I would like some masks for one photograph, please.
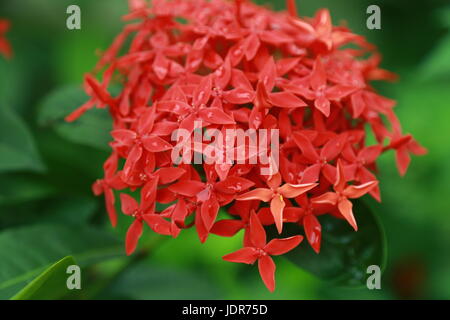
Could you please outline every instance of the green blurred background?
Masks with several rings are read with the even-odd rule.
[[[108,225],[103,199],[93,197],[90,189],[91,183],[102,174],[101,166],[108,153],[107,146],[97,137],[98,128],[102,128],[106,138],[110,124],[102,118],[69,126],[63,123],[66,100],[76,105],[71,96],[82,82],[83,74],[91,70],[98,59],[98,52],[105,49],[124,25],[120,18],[127,10],[126,0],[1,0],[0,17],[11,20],[12,28],[8,35],[14,49],[14,57],[10,60],[0,59],[0,299],[8,299],[51,264],[71,253],[83,269],[82,291],[58,294],[52,289],[51,297],[94,299],[109,298],[142,299],[347,299],[450,299],[450,193],[450,143],[450,5],[449,1],[375,0],[297,0],[300,16],[312,16],[317,9],[325,7],[330,9],[335,24],[345,21],[352,30],[365,36],[380,49],[384,59],[381,66],[400,75],[398,83],[376,83],[381,93],[398,101],[396,109],[406,132],[412,133],[429,151],[428,155],[414,158],[406,177],[400,178],[397,173],[392,152],[380,158],[382,203],[375,206],[386,231],[388,252],[387,266],[382,278],[382,290],[352,289],[335,287],[301,270],[282,258],[277,259],[277,289],[272,295],[264,287],[255,267],[224,262],[220,257],[240,247],[242,235],[230,239],[213,236],[203,245],[199,244],[194,230],[182,232],[178,239],[160,239],[146,231],[138,253],[131,257],[125,257],[122,238],[130,221],[122,218],[116,231]],[[71,3],[81,6],[82,29],[71,31],[66,28],[66,9]],[[366,9],[371,3],[381,6],[382,30],[366,29]],[[284,8],[284,0],[264,1],[278,10]],[[49,104],[60,106],[59,112],[45,108]],[[65,87],[65,94],[55,95],[51,92]]]

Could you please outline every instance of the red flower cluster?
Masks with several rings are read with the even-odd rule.
[[[122,210],[132,221],[126,237],[126,252],[130,255],[134,251],[145,224],[156,233],[176,237],[182,229],[194,226],[202,243],[211,233],[226,237],[234,236],[241,229],[245,230],[243,248],[223,257],[228,261],[252,264],[257,260],[261,277],[270,291],[275,290],[274,263],[270,256],[283,254],[295,248],[303,239],[302,235],[266,242],[265,225],[275,225],[281,234],[284,222],[303,226],[306,238],[316,252],[320,252],[321,228],[318,216],[328,214],[345,219],[357,231],[351,200],[368,193],[380,201],[380,192],[375,174],[377,156],[386,151],[395,149],[399,172],[404,175],[410,160],[410,153],[422,154],[426,151],[409,135],[404,134],[393,111],[395,102],[379,95],[370,85],[370,80],[391,80],[396,76],[379,68],[380,58],[369,43],[343,26],[333,27],[328,10],[320,10],[314,18],[298,18],[293,0],[288,0],[288,12],[274,12],[246,1],[204,0],[154,0],[150,8],[145,1],[130,1],[131,12],[124,19],[137,21],[126,26],[100,60],[96,71],[103,70],[101,82],[89,74],[85,79],[85,88],[91,99],[66,118],[71,122],[91,107],[108,108],[113,120],[112,153],[104,165],[104,176],[92,186],[96,195],[104,194],[111,223],[116,226],[115,190],[130,190],[138,195],[120,194]],[[174,145],[170,134],[179,127],[193,134],[195,121],[201,121],[204,129],[280,129],[279,171],[269,176],[261,175],[259,164],[176,164],[170,156]],[[114,77],[123,85],[121,93],[114,97],[107,90]],[[366,128],[374,134],[377,144],[366,146]],[[232,218],[218,219],[219,209],[225,206]],[[169,205],[163,210],[156,210],[156,203]],[[125,49],[125,43],[133,33],[129,46]],[[358,49],[345,46],[354,43]]]
[[[8,30],[9,30],[10,26],[10,24],[8,20],[0,19],[0,54],[2,54],[7,58],[11,57],[12,55],[12,50],[10,45],[8,41],[6,40],[5,35]]]

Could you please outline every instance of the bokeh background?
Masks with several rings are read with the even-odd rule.
[[[450,128],[450,2],[442,0],[414,1],[408,0],[298,0],[299,15],[311,17],[318,8],[330,8],[335,24],[345,21],[352,30],[365,36],[379,47],[384,59],[382,66],[400,75],[398,83],[376,83],[381,93],[398,101],[396,109],[406,132],[412,133],[429,151],[428,155],[414,158],[406,176],[402,178],[397,175],[392,152],[380,158],[382,203],[376,206],[376,211],[386,231],[388,254],[381,290],[340,288],[321,280],[281,258],[277,260],[277,289],[272,295],[263,286],[255,267],[223,262],[221,256],[240,247],[241,237],[226,239],[213,236],[203,245],[199,244],[194,230],[182,233],[178,239],[160,239],[146,232],[140,246],[141,250],[132,257],[125,257],[122,238],[130,221],[121,219],[118,229],[112,229],[108,223],[102,199],[93,197],[90,187],[92,182],[101,175],[101,166],[108,153],[107,146],[99,142],[98,127],[104,128],[103,133],[108,134],[108,121],[84,122],[74,129],[63,124],[64,103],[75,87],[80,86],[84,73],[92,69],[98,58],[98,51],[106,48],[123,25],[119,17],[127,11],[126,0],[69,1],[65,0],[1,0],[0,17],[11,20],[12,28],[8,35],[14,49],[14,57],[10,60],[0,59],[0,299],[8,299],[50,264],[69,254],[73,255],[83,269],[82,290],[60,297],[88,299],[118,298],[133,299],[407,299],[450,299],[450,293]],[[82,12],[82,30],[69,31],[66,27],[66,7],[71,4],[79,4]],[[366,29],[366,9],[371,3],[381,6],[382,30]],[[285,8],[283,0],[266,0],[267,4],[278,10]],[[49,103],[61,105],[59,113],[45,109]],[[51,93],[65,87],[66,93],[60,96]],[[54,298],[57,290],[49,289]]]

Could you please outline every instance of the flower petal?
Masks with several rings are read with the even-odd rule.
[[[337,191],[341,192],[344,190],[347,180],[345,176],[345,170],[343,165],[341,161],[339,160],[337,161],[336,180],[334,184],[334,189]]]
[[[126,236],[126,253],[127,255],[131,255],[135,250],[137,246],[138,241],[142,234],[143,228],[143,226],[142,221],[135,219],[128,229]]]
[[[154,152],[160,152],[169,150],[173,148],[172,145],[163,139],[155,135],[148,135],[141,138],[144,147],[147,151]]]
[[[264,247],[264,251],[270,255],[281,255],[290,251],[296,247],[302,242],[303,238],[303,236],[299,235],[295,236],[289,237],[288,238],[278,239],[273,239]]]
[[[301,149],[302,153],[302,155],[306,157],[309,161],[316,162],[319,158],[319,156],[310,140],[307,137],[307,136],[299,132],[294,132],[293,135],[294,142],[295,142],[297,146]]]
[[[312,203],[321,204],[329,204],[334,205],[336,204],[338,199],[338,195],[336,193],[332,192],[327,192],[319,196],[312,198],[311,201]]]
[[[326,90],[326,97],[330,100],[339,101],[344,98],[351,94],[357,90],[357,88],[348,86],[340,85],[334,85]]]
[[[203,77],[199,84],[195,89],[193,95],[193,104],[197,106],[199,106],[207,103],[211,95],[211,89],[212,83],[211,76],[206,76],[204,77]]]
[[[283,219],[283,212],[285,205],[285,203],[282,196],[280,195],[275,195],[271,201],[270,204],[270,209],[274,219],[278,232],[279,233],[283,232],[282,231]]]
[[[181,198],[179,198],[172,212],[171,218],[176,224],[183,225],[186,217],[189,213],[188,209],[187,209],[185,201]]]
[[[201,207],[201,211],[202,219],[205,229],[209,232],[213,225],[217,217],[220,206],[215,196],[211,196],[209,199],[202,203]]]
[[[321,169],[321,168],[320,164],[315,164],[308,167],[304,170],[303,175],[301,180],[301,184],[310,183],[312,183],[318,181]]]
[[[198,114],[200,118],[207,122],[215,124],[235,124],[235,122],[233,118],[222,110],[218,108],[214,107],[210,107],[208,108],[204,108],[199,111]]]
[[[147,215],[143,215],[143,218],[150,228],[156,233],[163,235],[172,235],[172,226],[170,222],[166,220],[162,217],[157,214],[145,214]]]
[[[112,189],[108,188],[107,188],[104,193],[105,200],[105,204],[110,221],[114,228],[117,224],[117,215],[115,207],[115,198]]]
[[[162,168],[158,169],[155,173],[159,176],[159,180],[161,184],[168,184],[173,182],[179,178],[185,173],[186,173],[186,170],[176,167],[165,167],[167,168]]]
[[[322,97],[317,98],[314,103],[315,108],[316,108],[320,111],[327,117],[330,115],[330,101],[326,98],[322,96]]]
[[[213,226],[210,231],[211,233],[224,237],[229,237],[233,236],[238,232],[244,227],[244,224],[242,220],[238,219],[222,219],[224,220],[217,221]]]
[[[223,193],[230,194],[235,194],[248,189],[254,186],[254,182],[244,178],[235,176],[229,176],[224,180],[216,183],[214,187],[215,187],[215,189]]]
[[[138,209],[139,207],[138,203],[134,198],[127,194],[123,193],[120,194],[121,206],[122,212],[127,215],[131,215],[135,213]]]
[[[116,141],[125,146],[130,146],[134,143],[133,142],[137,137],[137,135],[135,131],[125,129],[118,129],[111,131],[111,135],[114,139]]]
[[[275,106],[283,108],[295,108],[307,106],[307,105],[304,101],[293,94],[285,91],[281,92],[271,93],[269,95],[269,102]]]
[[[275,80],[277,76],[276,67],[274,60],[272,56],[270,56],[264,66],[259,75],[259,81],[264,85],[267,92],[271,92],[273,88],[275,85]]]
[[[207,239],[209,234],[205,227],[203,222],[202,217],[200,210],[200,208],[198,208],[195,215],[195,225],[198,236],[201,243],[204,243]]]
[[[254,211],[253,210],[250,216],[250,239],[254,246],[254,247],[259,248],[263,248],[266,244],[266,233],[258,217]]]
[[[328,161],[334,160],[337,156],[341,153],[347,139],[347,137],[345,134],[341,134],[331,139],[325,144],[321,150],[321,151],[320,155]]]
[[[253,91],[251,91],[241,88],[236,88],[231,90],[223,92],[223,98],[228,102],[234,104],[244,104],[252,102],[255,96]]]
[[[138,145],[134,145],[129,153],[123,168],[122,177],[124,178],[124,182],[126,179],[130,177],[131,172],[136,164],[138,162],[142,155],[142,149],[143,148]]]
[[[257,188],[248,192],[237,196],[236,199],[239,200],[260,200],[266,202],[267,202],[272,198],[273,194],[272,190],[264,188]]]
[[[248,61],[252,60],[255,56],[260,46],[260,42],[259,38],[255,33],[251,33],[246,39],[244,43],[245,49],[245,56],[247,60]]]
[[[241,263],[252,264],[256,261],[257,257],[257,253],[255,249],[251,247],[244,247],[232,253],[223,256],[223,260],[225,260],[231,262]]]
[[[273,260],[270,256],[264,256],[259,259],[258,260],[258,267],[260,275],[264,283],[265,284],[269,291],[273,292],[275,288],[275,272],[276,268],[275,264]]]
[[[378,181],[371,181],[358,185],[351,185],[345,188],[345,189],[342,194],[349,198],[358,198],[362,196],[374,188],[378,183]]]
[[[320,253],[321,237],[321,226],[316,216],[315,216],[311,214],[310,215],[306,215],[303,220],[303,224],[306,236],[309,243],[316,253]]]
[[[200,181],[194,180],[182,180],[168,187],[169,190],[175,193],[185,196],[192,197],[196,195],[202,191],[205,187],[204,183]]]
[[[161,52],[157,52],[156,56],[152,65],[153,70],[158,78],[161,80],[165,78],[168,72],[169,65],[169,61],[166,57],[165,58]]]
[[[353,214],[352,207],[353,206],[351,201],[347,199],[344,198],[338,202],[338,208],[340,212],[348,222],[354,229],[356,232],[358,229],[357,224]]]
[[[375,162],[375,161],[378,157],[382,151],[382,147],[380,145],[376,145],[374,146],[370,146],[363,149],[359,152],[358,157],[364,160],[365,163],[368,164]]]
[[[282,179],[282,177],[280,173],[277,173],[273,175],[267,180],[267,184],[271,189],[275,189],[277,188],[281,185]]]
[[[278,188],[278,192],[282,195],[287,198],[294,198],[312,189],[318,185],[318,183],[308,183],[304,184],[300,184],[296,185],[292,184],[285,184],[282,186]]]

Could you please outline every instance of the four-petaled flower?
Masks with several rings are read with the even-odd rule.
[[[319,196],[312,199],[313,203],[320,204],[326,204],[337,205],[339,211],[342,215],[355,230],[356,231],[358,229],[356,221],[353,214],[352,203],[349,199],[358,198],[367,193],[377,185],[379,181],[371,181],[358,185],[347,185],[344,170],[342,163],[338,160],[337,168],[336,181],[334,185],[334,192],[327,192]]]
[[[236,200],[260,200],[266,202],[270,202],[270,209],[274,219],[278,232],[281,233],[283,224],[283,212],[285,205],[284,198],[294,198],[312,189],[319,184],[315,183],[309,183],[296,185],[287,183],[281,186],[282,181],[281,176],[278,172],[266,181],[269,188],[257,188],[241,195],[237,196]]]
[[[250,218],[250,239],[252,246],[248,246],[224,256],[223,259],[227,261],[241,263],[252,264],[256,261],[258,261],[258,268],[262,279],[267,288],[272,292],[275,288],[275,272],[276,266],[271,256],[284,254],[290,251],[299,245],[303,239],[303,237],[299,235],[281,239],[273,239],[267,243],[266,240],[266,233],[261,223],[255,213],[253,212]]]

